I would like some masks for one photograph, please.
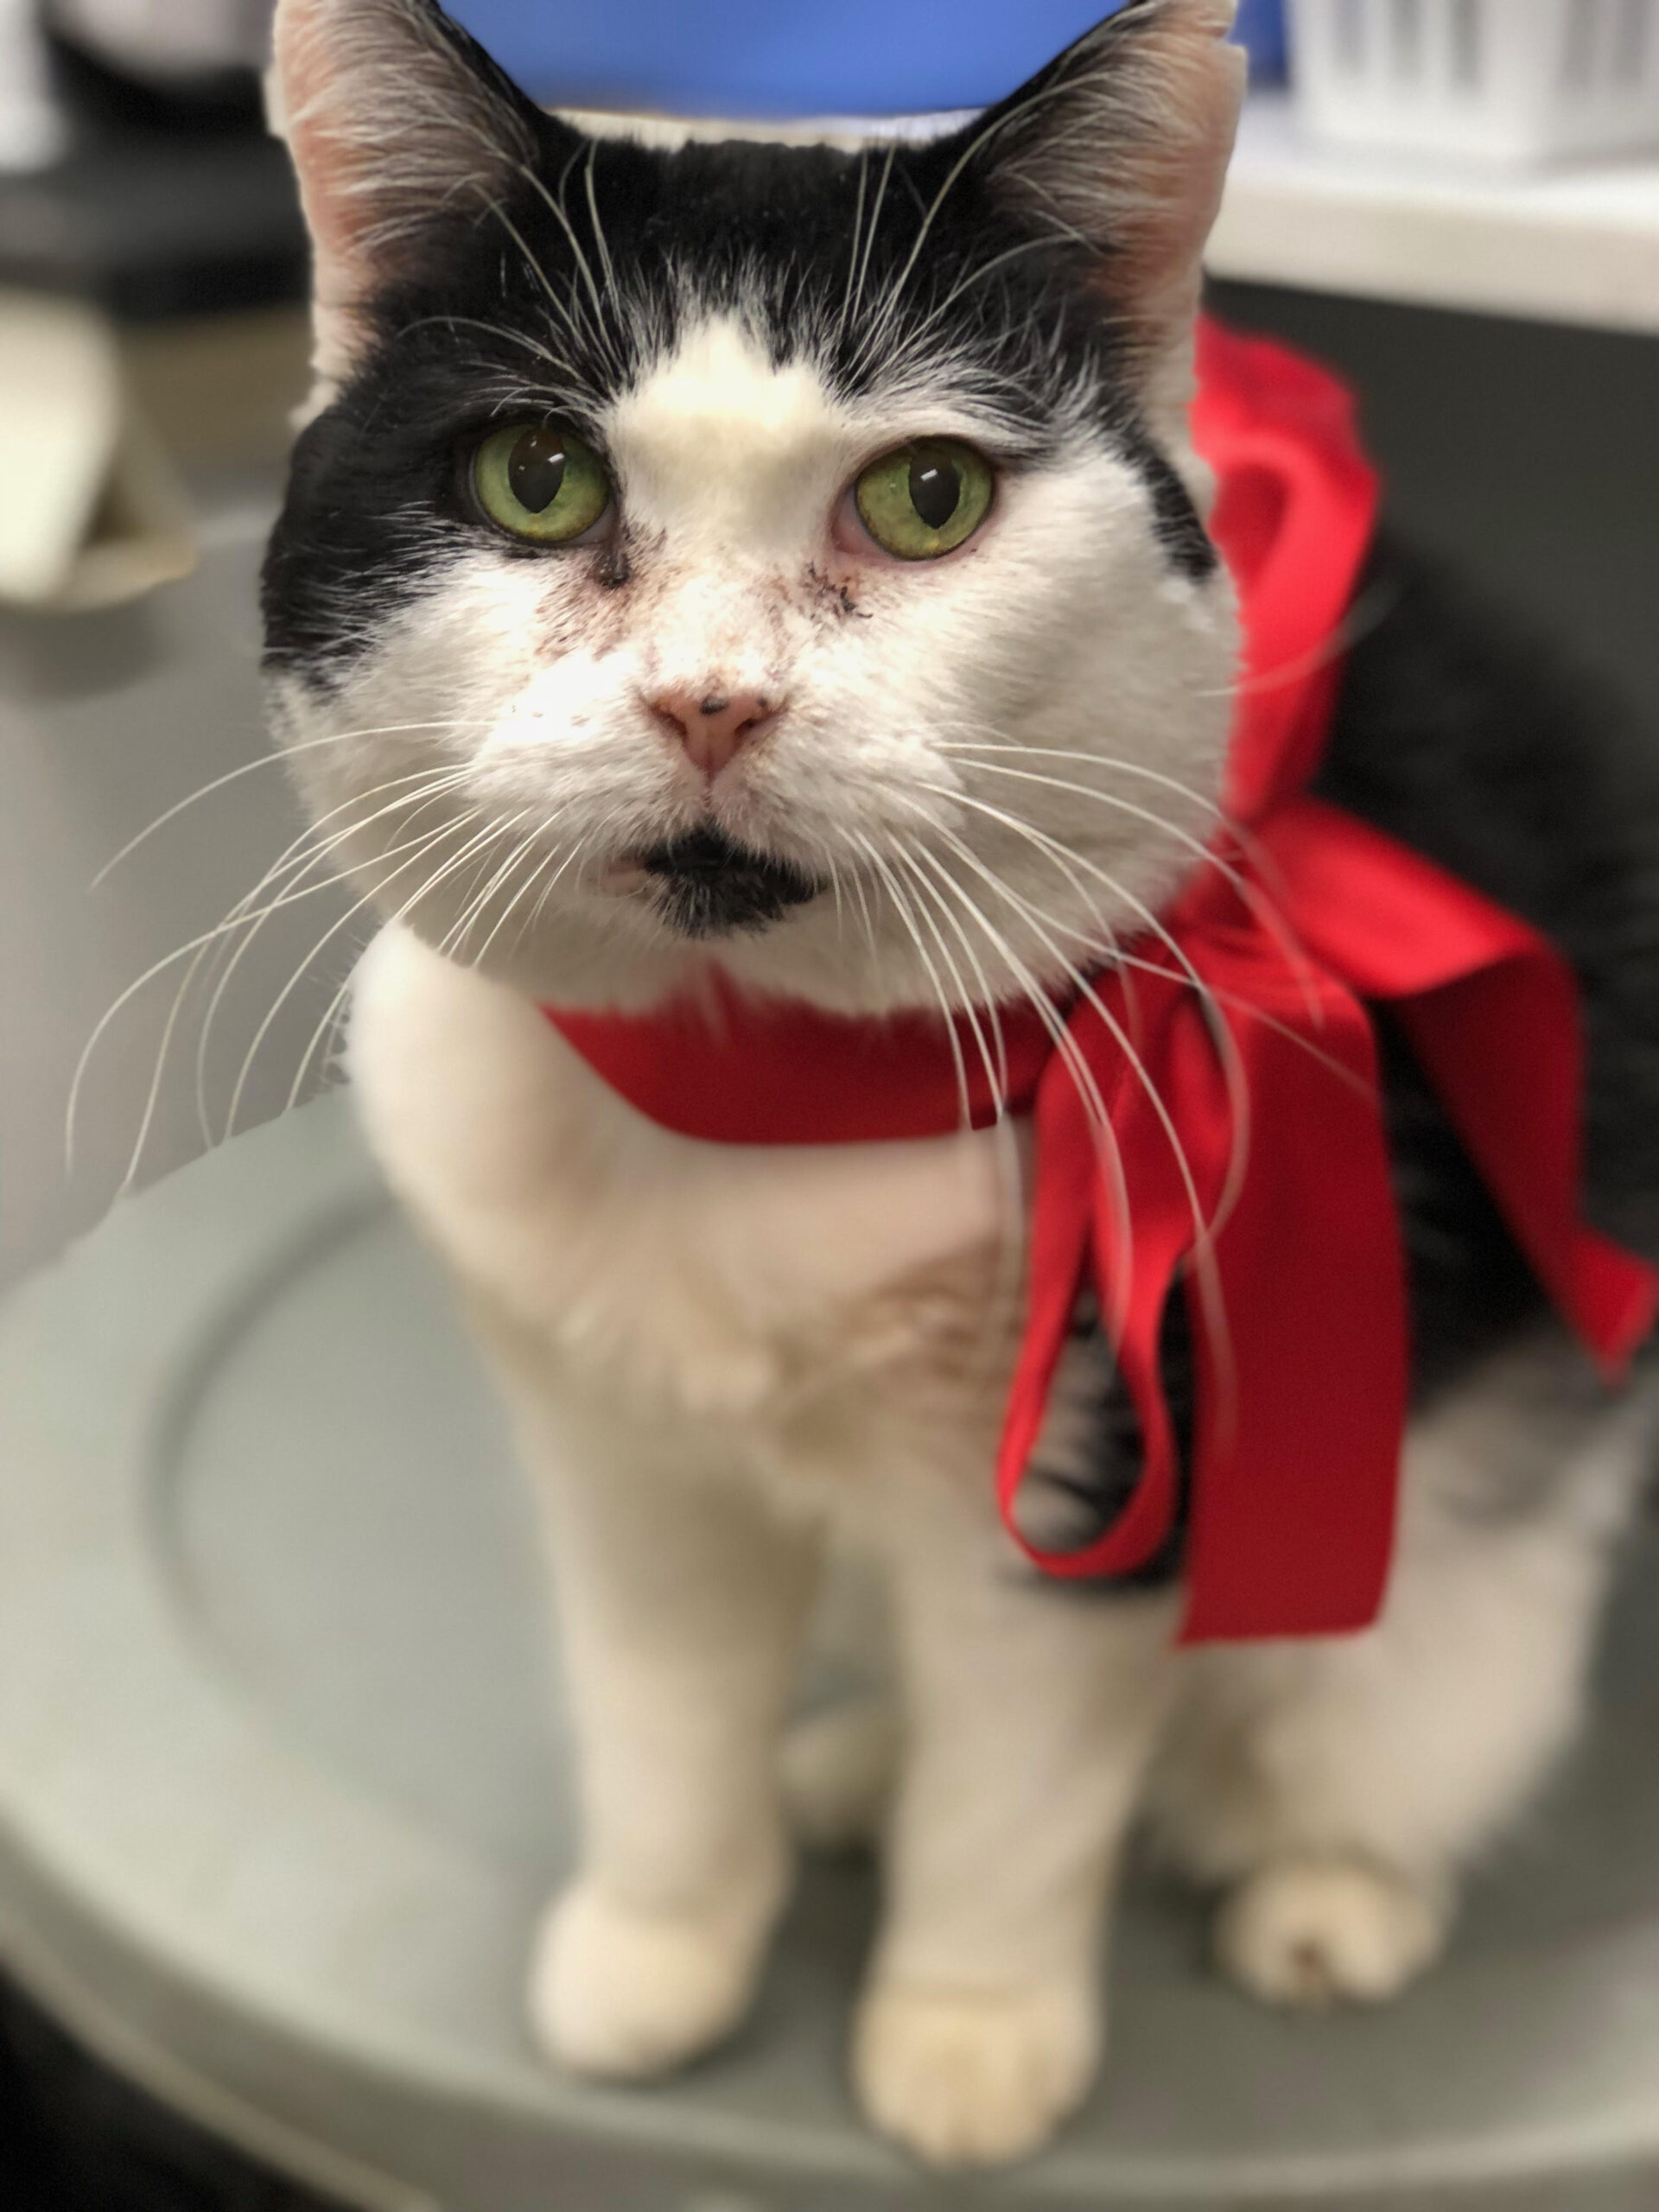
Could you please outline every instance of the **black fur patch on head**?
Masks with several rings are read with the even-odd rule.
[[[1154,533],[1173,567],[1191,582],[1203,582],[1217,569],[1218,556],[1180,475],[1146,434],[1137,430],[1122,433],[1122,453],[1135,463],[1147,486],[1152,501]]]
[[[264,582],[269,661],[321,680],[372,642],[378,625],[480,542],[480,525],[453,487],[457,445],[494,422],[520,413],[561,416],[601,446],[607,409],[673,346],[690,314],[740,315],[777,364],[810,360],[831,390],[850,397],[886,385],[971,404],[1007,466],[1042,466],[1082,432],[1119,453],[1148,483],[1160,538],[1177,569],[1196,578],[1212,569],[1216,556],[1173,471],[1141,422],[1130,346],[1108,295],[1111,251],[1041,219],[967,154],[969,134],[855,152],[741,141],[654,149],[626,139],[593,139],[525,105],[519,118],[539,148],[527,175],[513,175],[487,207],[435,212],[370,311],[371,337],[350,384],[298,442],[287,506],[273,537]]]
[[[641,854],[640,864],[659,888],[658,908],[664,920],[683,937],[702,938],[761,931],[780,918],[786,912],[817,897],[823,887],[795,866],[741,846],[714,825],[705,825]]]

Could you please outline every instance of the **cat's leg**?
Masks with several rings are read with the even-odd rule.
[[[874,2122],[934,2164],[996,2164],[1035,2148],[1084,2095],[1096,2069],[1101,2041],[1101,1917],[1122,1840],[1166,1712],[1174,1672],[1172,1593],[1079,1594],[1039,1583],[1015,1563],[1005,1541],[965,1503],[900,1548],[894,1577],[906,1749],[888,1840],[885,1916],[853,2041],[855,2082]]]
[[[779,1738],[814,1575],[816,1545],[809,1530],[781,1523],[756,1494],[700,1466],[695,1423],[615,1420],[525,1379],[522,1361],[509,1387],[546,1514],[561,1644],[577,1745],[582,1827],[581,1871],[547,1915],[533,1965],[529,2005],[537,2037],[556,2061],[582,2071],[620,2077],[652,2075],[682,2063],[725,2035],[747,2009],[787,1885],[791,1862],[775,1770]]]
[[[1154,1825],[1175,1856],[1204,1881],[1227,1889],[1216,1928],[1220,1963],[1247,1989],[1270,2001],[1306,2005],[1390,1997],[1437,1955],[1451,1923],[1459,1875],[1534,1793],[1577,1729],[1611,1552],[1649,1460],[1649,1409],[1638,1397],[1610,1409],[1572,1351],[1548,1344],[1503,1358],[1414,1425],[1408,1443],[1400,1545],[1386,1611],[1376,1629],[1350,1638],[1221,1649],[1189,1656],[1181,1704],[1149,1792]]]
[[[792,1831],[804,1846],[832,1853],[878,1844],[886,1824],[901,1756],[902,1730],[896,1702],[890,1695],[874,1692],[849,1699],[794,1722],[785,1738],[780,1762],[780,1779]]]

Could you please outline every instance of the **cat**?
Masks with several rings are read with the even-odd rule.
[[[451,1268],[543,1502],[581,1758],[582,1871],[549,1911],[528,1974],[531,2029],[557,2065],[608,2077],[656,2075],[718,2042],[744,2014],[791,1873],[789,1805],[818,1833],[884,1832],[884,1912],[852,2035],[852,2079],[873,2125],[937,2165],[993,2164],[1033,2151],[1086,2094],[1103,2044],[1099,1936],[1131,1824],[1217,1896],[1219,1963],[1250,1993],[1289,2005],[1386,1999],[1430,1964],[1446,1938],[1460,1875],[1535,1793],[1578,1726],[1601,1594],[1649,1461],[1652,1392],[1608,1396],[1556,1323],[1402,1041],[1378,1015],[1415,1346],[1399,1550],[1382,1620],[1358,1636],[1177,1649],[1179,1552],[1112,1587],[1063,1592],[1026,1568],[995,1516],[990,1472],[1017,1313],[1026,1129],[808,1148],[706,1144],[658,1127],[611,1092],[538,1007],[649,1009],[707,979],[846,1014],[1011,1001],[1064,982],[1058,948],[1109,949],[1168,899],[1216,824],[1239,639],[1233,588],[1205,528],[1211,486],[1188,435],[1194,313],[1242,87],[1229,0],[1133,0],[987,116],[879,135],[542,113],[428,0],[281,0],[273,76],[315,246],[315,389],[264,576],[270,713],[319,833],[384,922],[357,978],[347,1058],[365,1128],[391,1185]],[[1380,537],[1357,596],[1321,789],[1548,931],[1578,970],[1590,1040],[1588,1207],[1638,1250],[1659,1252],[1659,781],[1637,734],[1403,548]],[[903,1712],[839,1713],[779,1754],[825,1541],[874,1556],[889,1586]],[[1136,1444],[1098,1324],[1080,1313],[1033,1479],[1037,1511],[1103,1510],[1132,1475]]]

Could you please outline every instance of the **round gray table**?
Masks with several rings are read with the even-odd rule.
[[[518,2004],[528,1929],[570,1848],[568,1746],[527,1520],[499,1419],[453,1319],[437,1271],[391,1211],[337,1098],[237,1142],[128,1205],[0,1315],[0,1954],[100,2054],[225,2136],[356,2205],[470,2212],[836,2212],[929,2203],[1214,2212],[1501,2207],[1509,2212],[1650,2212],[1659,2202],[1659,1546],[1637,1552],[1609,1642],[1597,1729],[1551,1800],[1478,1884],[1449,1960],[1396,2006],[1309,2023],[1259,2010],[1210,1975],[1195,1902],[1145,1882],[1132,1887],[1113,1961],[1114,2043],[1107,2078],[1083,2117],[1043,2159],[985,2183],[930,2183],[861,2129],[842,2083],[842,2040],[873,1906],[868,1868],[809,1866],[754,2018],[728,2050],[663,2088],[604,2091],[551,2078],[527,2047]]]

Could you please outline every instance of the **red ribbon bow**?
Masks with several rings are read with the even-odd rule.
[[[1372,1621],[1386,1591],[1408,1388],[1407,1286],[1380,1108],[1370,1000],[1389,1003],[1541,1284],[1605,1370],[1615,1372],[1654,1321],[1656,1274],[1580,1221],[1581,1049],[1575,981],[1554,947],[1522,922],[1398,843],[1306,793],[1320,757],[1338,676],[1332,648],[1374,526],[1376,483],[1355,438],[1351,396],[1329,373],[1282,347],[1202,326],[1193,435],[1219,480],[1212,530],[1239,587],[1248,651],[1230,758],[1228,803],[1249,843],[1196,874],[1128,969],[1108,969],[1070,1008],[1064,1055],[1032,1008],[1004,1009],[1008,1109],[1033,1113],[1037,1154],[1026,1320],[998,1458],[997,1497],[1011,1533],[1046,1573],[1070,1579],[1133,1572],[1166,1543],[1179,1508],[1179,1452],[1159,1369],[1163,1314],[1179,1281],[1192,1307],[1198,1376],[1185,1640],[1341,1633]],[[966,1020],[853,1020],[721,991],[720,1021],[683,1004],[643,1018],[546,1009],[568,1041],[635,1108],[682,1135],[728,1143],[825,1143],[918,1137],[959,1128],[965,1063],[973,1127],[988,1126],[999,1108]],[[1144,1467],[1127,1507],[1099,1538],[1075,1552],[1042,1552],[1020,1536],[1013,1514],[1082,1284],[1093,1280],[1141,1427]],[[1103,1154],[1077,1067],[1084,1066],[1108,1114],[1116,1165]]]

